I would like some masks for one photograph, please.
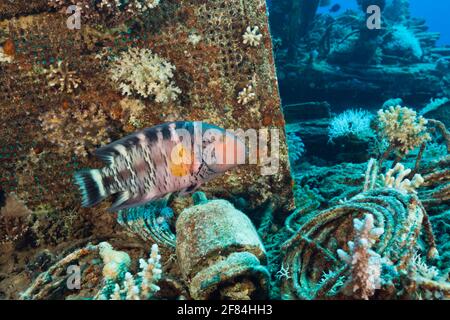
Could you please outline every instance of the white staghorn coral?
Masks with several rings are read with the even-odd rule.
[[[406,169],[401,163],[397,163],[394,168],[389,169],[385,176],[381,175],[384,182],[384,186],[389,188],[393,188],[403,192],[410,193],[417,193],[416,189],[420,187],[424,182],[423,177],[419,174],[415,174],[412,180],[410,180],[406,177],[411,173],[411,169]]]
[[[161,278],[162,273],[160,261],[161,257],[159,254],[158,246],[155,244],[153,244],[151,250],[150,258],[146,261],[143,259],[140,260],[140,266],[141,270],[138,275],[139,275],[141,279],[140,288],[140,294],[143,299],[147,299],[151,298],[154,294],[160,290],[160,289],[156,284]]]
[[[407,178],[411,173],[413,171],[410,169],[406,169],[401,163],[397,163],[394,167],[388,170],[385,175],[381,174],[378,175],[379,168],[375,159],[369,159],[368,166],[364,176],[365,176],[365,181],[363,190],[366,191],[372,190],[376,188],[392,188],[404,193],[417,193],[416,189],[418,189],[424,182],[424,178],[419,174],[414,174],[412,181]]]
[[[426,129],[427,121],[426,119],[420,116],[418,117],[415,111],[406,107],[396,106],[388,109],[378,111],[378,121],[380,126],[378,133],[381,138],[387,140],[390,146],[397,149],[404,154],[405,154],[431,139],[431,138]]]
[[[127,52],[123,52],[117,60],[112,65],[110,70],[111,78],[120,88],[123,95],[128,95],[137,94],[145,98],[154,97],[156,102],[167,102],[176,100],[181,91],[174,83],[172,79],[174,75],[175,66],[148,49],[131,48]]]
[[[255,47],[259,45],[261,41],[262,37],[262,34],[259,33],[259,29],[258,26],[253,27],[248,26],[245,33],[243,35],[243,43]]]
[[[351,276],[349,284],[355,297],[368,300],[375,292],[375,290],[380,288],[381,282],[381,270],[382,260],[380,255],[370,249],[384,232],[384,228],[376,228],[374,225],[374,217],[370,214],[366,214],[363,220],[354,219],[354,224],[355,236],[353,241],[348,241],[349,253],[341,249],[337,250],[338,256],[351,267]]]

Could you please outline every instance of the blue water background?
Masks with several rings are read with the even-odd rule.
[[[410,5],[411,15],[414,17],[422,18],[426,19],[430,32],[441,32],[441,37],[437,45],[450,45],[450,0],[410,0]],[[331,1],[331,6],[320,8],[319,12],[328,12],[332,5],[337,3],[341,6],[341,10],[334,14],[339,14],[348,9],[356,9],[357,7],[356,0],[340,0],[335,1]]]

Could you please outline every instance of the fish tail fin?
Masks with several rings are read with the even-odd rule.
[[[74,175],[75,181],[79,188],[82,195],[82,207],[91,207],[97,204],[106,198],[108,195],[105,188],[100,170],[96,169],[87,169],[78,171]]]

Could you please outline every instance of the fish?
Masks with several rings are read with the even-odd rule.
[[[140,206],[146,203],[167,197],[173,194],[186,195],[194,192],[204,183],[245,162],[247,152],[244,141],[237,135],[220,127],[203,122],[177,121],[162,124],[141,130],[96,150],[94,154],[105,162],[105,166],[98,169],[83,169],[75,172],[74,179],[80,190],[83,207],[92,207],[111,196],[113,201],[109,211],[115,211]]]
[[[337,3],[333,5],[329,10],[329,12],[330,12],[334,13],[339,11],[341,9],[341,5]]]

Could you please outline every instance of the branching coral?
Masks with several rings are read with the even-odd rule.
[[[390,188],[394,188],[403,192],[417,193],[416,189],[420,187],[424,182],[424,178],[419,174],[415,174],[411,181],[407,178],[410,174],[412,170],[410,169],[406,169],[401,163],[397,163],[395,167],[388,170],[385,176],[381,176],[384,182],[384,186]]]
[[[439,271],[436,267],[427,265],[423,258],[421,256],[418,252],[416,252],[413,257],[410,265],[411,271],[422,277],[424,277],[430,280],[435,280],[437,279],[439,275]]]
[[[428,121],[424,118],[420,116],[418,117],[415,111],[406,107],[396,106],[388,109],[378,111],[378,121],[379,127],[377,131],[378,136],[382,139],[385,139],[389,144],[388,148],[381,157],[381,161],[388,157],[391,152],[395,150],[399,153],[398,157],[401,157],[417,147],[425,143],[431,139],[426,127]]]
[[[427,213],[415,194],[385,187],[382,183],[377,182],[377,161],[372,160],[366,174],[364,187],[365,191],[333,207],[320,212],[314,212],[304,217],[303,221],[292,237],[282,247],[280,251],[284,253],[282,263],[292,271],[292,279],[282,281],[282,292],[285,297],[309,299],[329,297],[338,298],[342,295],[353,294],[353,290],[349,293],[343,288],[337,292],[332,291],[338,281],[342,281],[343,277],[353,286],[352,278],[357,269],[352,269],[352,263],[342,266],[338,261],[340,255],[344,260],[353,262],[353,258],[349,260],[351,254],[340,251],[338,257],[336,254],[343,244],[350,240],[349,236],[354,228],[350,229],[351,221],[356,221],[356,238],[361,235],[362,230],[372,230],[374,225],[382,229],[375,229],[372,237],[367,237],[371,239],[358,244],[354,241],[349,247],[350,251],[357,249],[369,249],[368,244],[372,241],[370,249],[378,255],[370,254],[369,250],[365,256],[357,255],[356,263],[360,258],[368,268],[371,261],[378,274],[378,261],[384,267],[394,270],[398,273],[406,273],[416,247],[421,229],[428,247],[428,255],[430,259],[437,256],[436,244]],[[371,294],[375,284],[362,267],[358,272],[359,282],[357,286],[359,298],[367,298]],[[389,281],[384,281],[380,289],[386,294],[396,294],[389,285]],[[333,270],[333,274],[324,281],[320,280],[322,272]],[[365,217],[365,220],[353,220]],[[403,180],[399,179],[400,185]]]
[[[350,266],[351,272],[350,285],[354,295],[357,298],[366,300],[374,294],[375,290],[380,288],[381,282],[381,256],[377,253],[371,250],[372,247],[379,238],[384,232],[384,228],[376,228],[374,225],[374,217],[370,214],[366,214],[363,220],[354,219],[353,222],[355,233],[354,241],[348,241],[349,254],[339,248],[337,252],[339,257]]]
[[[248,26],[244,34],[243,35],[243,43],[255,47],[259,45],[261,41],[262,37],[262,34],[259,33],[259,28],[258,26],[252,27]]]
[[[245,105],[255,100],[256,100],[256,94],[254,90],[254,85],[251,81],[249,84],[238,93],[238,103],[244,105]]]
[[[123,95],[128,95],[137,94],[145,98],[152,97],[157,102],[167,102],[176,100],[181,91],[174,83],[172,79],[174,75],[175,66],[148,49],[131,48],[127,52],[123,52],[115,62],[111,66],[110,72],[111,78],[119,87]]]
[[[374,134],[370,126],[372,118],[372,115],[368,112],[364,110],[347,110],[332,119],[330,124],[329,131],[329,137],[330,141],[339,137],[353,137],[362,140],[366,140],[373,136]]]
[[[158,251],[158,247],[155,243],[151,249],[150,257],[148,260],[140,259],[140,271],[135,278],[128,270],[130,260],[128,255],[123,252],[113,250],[111,246],[107,243],[101,243],[106,249],[103,255],[100,247],[100,254],[104,260],[105,264],[103,271],[105,285],[100,291],[96,298],[102,300],[108,299],[113,300],[147,300],[152,298],[160,289],[156,284],[161,278],[162,271],[160,261],[161,257]],[[112,269],[114,272],[110,273]]]
[[[94,148],[102,144],[110,142],[110,120],[106,113],[96,105],[92,104],[89,108],[72,110],[71,109],[57,110],[53,110],[46,113],[40,117],[42,128],[45,134],[46,139],[57,146],[58,153],[67,154],[75,154],[79,156],[85,156]]]
[[[67,291],[66,283],[68,283],[70,274],[67,269],[71,266],[78,266],[81,272],[80,276],[85,277],[98,277],[103,279],[102,282],[96,281],[99,285],[89,290],[90,295],[83,298],[96,299],[152,299],[160,289],[157,284],[161,279],[162,272],[159,253],[157,244],[152,246],[149,260],[140,259],[140,271],[135,277],[129,272],[131,261],[129,255],[125,252],[116,250],[107,242],[102,242],[97,245],[89,244],[81,248],[74,251],[55,263],[46,271],[38,275],[29,288],[22,293],[21,298],[27,300],[35,300],[51,298],[55,292],[63,293]],[[104,264],[102,269],[97,268],[98,264]],[[96,256],[101,259],[93,259]]]
[[[48,86],[52,87],[57,88],[60,92],[73,93],[75,89],[77,89],[81,83],[81,79],[78,78],[75,71],[69,71],[67,63],[63,63],[62,61],[58,61],[56,65],[57,66],[51,65],[49,70],[45,70],[47,81]]]

